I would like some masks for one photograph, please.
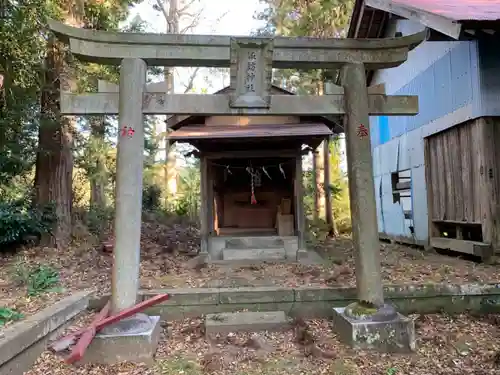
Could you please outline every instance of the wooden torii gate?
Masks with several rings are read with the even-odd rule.
[[[348,171],[351,205],[358,299],[379,311],[384,307],[379,244],[369,128],[369,115],[414,115],[418,113],[418,98],[414,96],[389,96],[378,93],[369,93],[366,84],[366,70],[390,68],[402,64],[408,58],[408,52],[426,38],[427,32],[396,38],[364,40],[348,39],[286,38],[260,38],[198,35],[170,35],[104,32],[78,29],[51,20],[50,27],[61,40],[69,44],[72,53],[82,61],[120,65],[120,83],[118,92],[83,94],[61,93],[61,113],[68,115],[92,115],[119,114],[119,126],[116,189],[115,247],[113,273],[112,310],[119,311],[135,305],[139,282],[142,177],[144,140],[143,115],[148,114],[203,115],[280,115],[311,116],[345,115]],[[146,69],[148,65],[172,67],[230,67],[231,93],[217,95],[169,94],[146,90]],[[329,95],[311,96],[270,95],[272,68],[327,69],[341,69],[342,87],[338,86]],[[304,228],[298,228],[303,235]]]

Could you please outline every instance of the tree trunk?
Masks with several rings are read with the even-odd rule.
[[[168,129],[166,129],[165,136],[165,156],[164,173],[165,195],[165,203],[167,204],[170,197],[171,191],[169,187],[170,183],[171,156],[170,154],[171,150],[170,143],[167,138],[168,134]],[[167,34],[177,34],[179,30],[178,0],[169,0],[169,7],[167,23]],[[164,67],[164,78],[167,85],[167,94],[174,94],[174,69],[169,67]]]
[[[42,206],[53,203],[56,216],[56,221],[52,235],[42,238],[42,243],[46,245],[55,245],[59,247],[66,247],[71,240],[72,184],[73,159],[72,148],[73,140],[71,122],[70,118],[61,117],[59,108],[60,90],[60,79],[63,75],[64,64],[63,59],[63,52],[58,43],[51,39],[48,46],[48,53],[45,60],[44,83],[41,98],[41,122],[39,132],[39,143],[36,162],[35,185],[35,201],[37,205]]]
[[[314,149],[312,153],[312,163],[313,195],[314,201],[313,214],[313,218],[315,222],[319,219],[320,205],[320,186],[318,183],[318,168],[319,158],[317,149]]]
[[[336,225],[334,218],[332,201],[333,201],[331,190],[331,183],[330,156],[330,140],[325,140],[323,145],[324,173],[325,198],[326,220],[329,230],[329,234],[334,237],[338,236]]]
[[[102,146],[104,145],[105,137],[105,129],[104,117],[94,117],[90,118],[91,134],[92,138],[96,142],[98,151],[96,153],[95,158],[96,156],[95,167],[88,177],[90,182],[91,189],[90,206],[94,209],[102,211],[106,208],[107,204],[105,192],[105,189],[108,178],[106,169],[105,160],[106,155],[102,154]]]

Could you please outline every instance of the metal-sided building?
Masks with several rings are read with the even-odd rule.
[[[407,62],[398,68],[367,72],[368,85],[384,83],[387,95],[419,95],[420,113],[414,117],[374,117],[370,119],[379,231],[382,238],[481,255],[500,248],[500,169],[497,162],[500,157],[500,91],[500,0],[356,0],[347,37],[377,38],[407,35],[429,28],[429,39],[411,52]]]

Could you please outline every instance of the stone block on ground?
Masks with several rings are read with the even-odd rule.
[[[286,252],[284,247],[279,248],[259,248],[237,249],[227,248],[222,250],[222,259],[225,261],[236,261],[247,260],[260,261],[286,260]]]
[[[161,330],[160,320],[160,316],[148,316],[140,313],[142,319],[149,319],[150,324],[142,324],[145,322],[134,322],[134,317],[130,318],[128,328],[127,325],[127,318],[117,324],[122,323],[122,329],[113,330],[113,329],[104,330],[97,334],[86,351],[81,363],[104,364],[115,364],[123,361],[138,363],[152,363],[159,342]]]
[[[225,241],[225,248],[238,249],[265,248],[280,248],[284,247],[285,243],[282,237],[274,236],[249,236],[243,237],[239,236],[230,238]]]
[[[268,312],[239,312],[231,313],[209,314],[206,316],[205,323],[206,334],[208,335],[220,333],[239,332],[277,331],[282,331],[290,328],[289,321],[286,315],[283,311],[272,311]]]
[[[333,330],[339,337],[341,341],[356,349],[369,350],[375,350],[388,353],[407,353],[415,351],[415,330],[414,321],[398,313],[396,318],[385,320],[353,319],[344,314],[345,308],[333,308]]]

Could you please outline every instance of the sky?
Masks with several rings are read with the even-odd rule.
[[[257,10],[262,8],[258,0],[195,0],[196,8],[203,8],[204,22],[201,22],[195,33],[200,34],[237,35],[249,35],[251,30],[259,26],[259,22],[253,19],[253,15]],[[156,4],[156,0],[145,0],[143,3],[135,7],[130,14],[132,18],[137,14],[152,25],[150,32],[164,32],[166,28],[166,23],[162,15],[152,9],[152,5]],[[214,25],[214,21],[221,17],[226,11],[227,14],[218,24]],[[180,5],[186,2],[183,0],[179,0]]]
[[[202,17],[197,27],[189,32],[191,34],[206,34],[225,35],[246,36],[259,27],[262,23],[253,19],[253,15],[263,7],[258,0],[179,0],[179,7],[191,3],[190,12],[197,13],[202,8]],[[129,20],[138,15],[150,25],[148,32],[164,33],[166,30],[166,22],[162,14],[153,9],[153,4],[157,4],[157,0],[145,0],[140,4],[131,10]],[[224,77],[223,75],[215,76],[206,69],[199,70],[199,72],[195,81],[195,91],[201,92],[201,89],[206,89],[210,92],[218,91],[228,84],[228,77]],[[176,68],[175,91],[178,93],[182,93],[189,78],[193,70],[189,68]],[[190,18],[180,19],[180,30],[190,23]]]

